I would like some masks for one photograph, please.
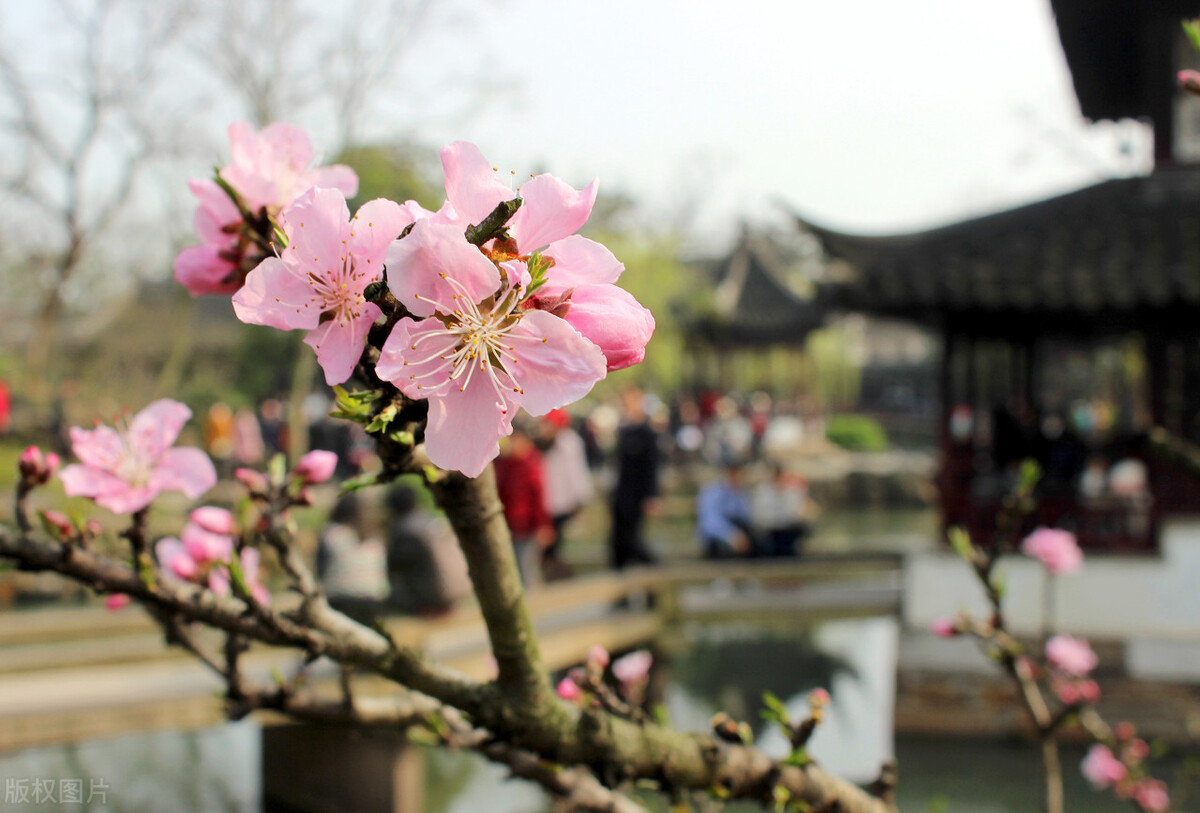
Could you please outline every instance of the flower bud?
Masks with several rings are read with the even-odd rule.
[[[583,693],[579,686],[570,678],[566,676],[557,684],[556,691],[560,698],[569,702],[577,702],[582,699]]]
[[[325,482],[333,476],[338,460],[337,455],[333,452],[322,450],[313,450],[302,456],[294,471],[294,473],[302,479],[305,484],[313,485]]]
[[[129,595],[121,593],[116,593],[108,595],[105,601],[105,606],[107,610],[112,611],[118,610],[131,603],[131,599]]]
[[[30,445],[19,456],[19,469],[23,482],[29,487],[43,485],[56,473],[60,466],[61,461],[57,454],[51,453],[44,455],[39,447],[35,445]]]
[[[213,506],[203,506],[193,510],[189,517],[190,521],[206,531],[215,534],[228,536],[236,533],[236,526],[233,516],[229,511]]]
[[[45,527],[49,531],[57,535],[60,540],[65,540],[71,537],[75,531],[75,527],[67,515],[60,511],[54,510],[42,510],[39,513]]]
[[[253,469],[247,468],[237,468],[234,473],[235,478],[245,486],[251,494],[265,494],[270,486],[266,475]]]
[[[610,661],[610,655],[606,648],[599,644],[595,644],[589,650],[587,657],[587,665],[598,670],[602,670],[606,668]]]

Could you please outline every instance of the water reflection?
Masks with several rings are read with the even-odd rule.
[[[692,627],[664,643],[669,652],[663,701],[676,727],[706,730],[711,715],[720,708],[754,725],[761,746],[774,755],[785,754],[786,746],[777,731],[766,730],[758,716],[763,690],[783,698],[796,718],[803,715],[807,693],[818,686],[829,687],[833,700],[825,723],[813,740],[811,751],[824,766],[862,782],[874,778],[880,763],[894,752],[901,762],[900,807],[907,813],[1027,813],[1038,809],[1038,760],[1028,744],[941,740],[915,737],[894,738],[891,729],[898,631],[893,618],[829,621],[787,634],[765,635],[759,626],[709,625]],[[249,813],[260,809],[260,728],[250,721],[193,732],[148,733],[81,745],[36,749],[0,757],[0,786],[19,779],[83,779],[85,797],[89,778],[101,779],[108,787],[104,804],[54,804],[5,801],[4,812],[136,813],[233,811]],[[425,798],[428,813],[539,813],[552,809],[547,795],[524,781],[506,781],[506,771],[471,754],[433,750],[427,752]],[[1090,792],[1077,769],[1083,751],[1069,748],[1064,755],[1068,810],[1110,813],[1128,810],[1109,795]],[[667,810],[665,799],[641,798],[653,810]],[[728,813],[759,809],[749,805],[733,805]]]

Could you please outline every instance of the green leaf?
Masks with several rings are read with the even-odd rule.
[[[991,584],[992,588],[999,597],[1004,597],[1007,590],[1007,578],[1003,570],[997,569],[993,573],[991,579]]]
[[[398,410],[395,404],[389,404],[365,426],[365,430],[369,433],[380,433],[385,431],[390,423],[394,420],[397,414]]]
[[[340,485],[340,493],[345,494],[358,491],[376,484],[378,481],[378,473],[362,473],[346,480]]]
[[[228,567],[235,594],[241,596],[249,596],[250,592],[245,579],[245,575],[238,556],[233,554],[228,563]]]
[[[1200,19],[1182,20],[1182,26],[1194,49],[1200,52]]]
[[[1031,493],[1041,479],[1042,473],[1041,467],[1035,459],[1030,458],[1022,461],[1020,465],[1019,476],[1018,492],[1024,494]]]
[[[975,555],[975,550],[969,535],[965,529],[956,526],[949,529],[947,533],[948,539],[952,547],[957,554],[965,560],[972,561]]]
[[[285,454],[279,453],[272,457],[268,464],[267,471],[268,477],[273,486],[277,487],[283,484],[285,478],[287,473],[287,462]]]

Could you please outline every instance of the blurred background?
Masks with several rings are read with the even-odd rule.
[[[183,441],[206,447],[222,473],[315,448],[338,450],[346,477],[379,466],[365,437],[327,418],[331,400],[301,335],[238,323],[226,296],[193,298],[171,278],[173,255],[196,242],[187,183],[228,162],[227,123],[287,121],[310,132],[321,163],[348,163],[361,178],[355,205],[380,196],[436,208],[444,198],[438,148],[455,139],[474,141],[505,172],[551,172],[579,187],[600,176],[600,199],[583,233],[608,245],[627,267],[620,283],[656,314],[657,329],[642,365],[610,375],[587,400],[524,430],[551,483],[559,434],[574,433],[586,452],[583,496],[550,504],[557,544],[535,567],[555,591],[643,560],[684,565],[709,555],[775,554],[800,570],[779,585],[750,576],[681,585],[684,620],[649,640],[666,666],[660,695],[676,721],[702,727],[717,707],[751,718],[764,688],[788,699],[831,684],[836,722],[824,746],[831,766],[865,782],[888,755],[900,755],[904,810],[1028,811],[1036,802],[1036,764],[1001,679],[967,642],[934,639],[928,623],[981,599],[942,539],[952,525],[986,539],[1025,459],[1041,465],[1038,507],[1027,523],[1073,529],[1090,559],[1053,593],[1028,561],[1010,563],[1015,630],[1036,638],[1052,625],[1096,641],[1108,713],[1134,721],[1186,775],[1200,730],[1199,485],[1186,466],[1153,453],[1151,429],[1200,443],[1200,102],[1176,90],[1175,71],[1198,64],[1178,23],[1200,7],[1184,1],[1012,0],[1000,6],[939,0],[722,4],[705,0],[590,4],[532,0],[207,0],[64,0],[0,5],[0,489],[14,486],[18,452],[33,442],[69,455],[66,431],[170,395],[195,412]],[[164,658],[149,632],[50,576],[8,571],[0,574],[0,709],[17,733],[0,744],[0,777],[106,778],[107,798],[92,809],[151,810],[163,792],[188,810],[257,809],[270,783],[255,766],[264,749],[255,723],[208,727],[211,716],[174,709],[118,725],[135,700],[117,690],[73,711],[46,687],[110,667],[113,686]],[[315,558],[330,514],[361,537],[362,559],[394,571],[396,512],[437,516],[418,485],[404,498],[369,489],[350,507],[328,486],[300,518],[304,543]],[[499,793],[491,769],[459,756],[431,755],[423,766],[424,810],[470,810]],[[757,538],[725,549],[707,533],[704,489],[729,483],[747,498]],[[436,555],[419,565],[444,576],[443,595],[399,594],[395,571],[386,603],[396,615],[442,614],[463,596]],[[1069,757],[1068,810],[1124,809],[1084,787]],[[621,504],[634,469],[657,471],[632,520]],[[151,519],[159,534],[177,530],[187,506],[164,498]],[[508,791],[497,810],[541,809],[546,801],[530,790]],[[106,654],[81,647],[78,629],[106,630]],[[210,499],[234,505],[238,486],[226,479]],[[638,456],[633,427],[652,439],[653,459]],[[51,487],[44,506],[84,510]],[[432,550],[441,530],[407,531]]]

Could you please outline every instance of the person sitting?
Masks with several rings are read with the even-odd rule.
[[[389,592],[386,570],[386,552],[382,541],[376,537],[367,535],[359,499],[351,492],[339,498],[331,513],[328,524],[322,531],[318,541],[316,564],[318,578],[332,606],[358,620],[365,620],[377,614]]]
[[[471,592],[466,563],[452,529],[445,518],[419,506],[416,489],[401,482],[387,492],[386,505],[390,516],[387,547],[387,573],[390,586],[389,609],[409,614],[436,615],[448,611],[456,601],[465,597]]]
[[[756,548],[747,500],[741,489],[742,470],[740,464],[728,464],[722,478],[707,484],[700,490],[697,499],[697,532],[706,558],[719,559],[755,555]]]
[[[788,472],[778,464],[772,464],[770,478],[760,483],[754,488],[751,498],[751,512],[755,528],[762,534],[763,556],[789,557],[795,555],[797,544],[809,534],[811,526],[808,519],[811,509],[807,486],[803,478]]]

